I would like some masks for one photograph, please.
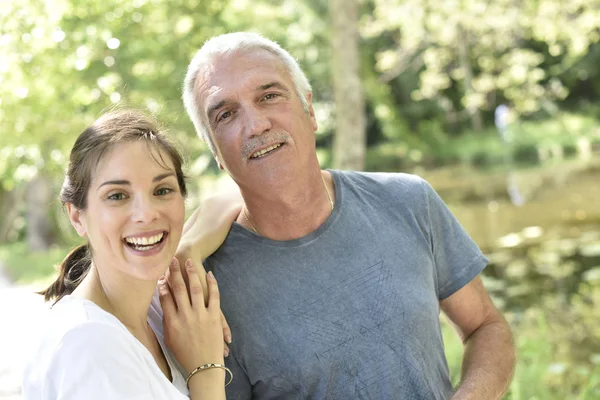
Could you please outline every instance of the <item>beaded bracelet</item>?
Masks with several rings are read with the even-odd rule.
[[[229,385],[233,379],[233,375],[230,369],[225,366],[226,365],[213,363],[209,363],[198,367],[192,371],[191,371],[186,380],[186,385],[189,389],[189,382],[192,377],[197,373],[203,370],[218,368],[224,369],[225,371],[229,373],[229,379],[225,386]]]

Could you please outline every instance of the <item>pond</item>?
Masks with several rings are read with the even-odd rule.
[[[572,366],[588,366],[587,372],[600,366],[600,264],[600,159],[585,162],[571,161],[522,170],[503,170],[484,172],[463,168],[453,168],[420,175],[429,181],[448,204],[455,215],[489,258],[490,262],[482,277],[494,301],[507,315],[517,334],[533,310],[543,315],[549,331],[539,335],[539,340],[553,343],[552,360],[557,371],[566,375]]]

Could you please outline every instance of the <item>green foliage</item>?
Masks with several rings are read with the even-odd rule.
[[[276,39],[297,57],[313,83],[319,127],[319,143],[326,146],[331,142],[333,105],[332,98],[327,4],[317,1],[282,0],[276,1],[144,0],[122,3],[115,0],[57,1],[22,0],[5,2],[0,12],[0,183],[7,190],[30,179],[41,170],[50,175],[62,173],[70,146],[78,133],[102,112],[119,104],[143,108],[158,115],[185,146],[194,160],[208,154],[206,146],[197,140],[180,101],[181,83],[187,64],[196,51],[209,36],[235,30],[254,30]],[[483,113],[484,126],[492,126],[494,107],[503,102],[512,106],[517,115],[553,116],[562,108],[578,108],[597,98],[600,55],[598,24],[600,13],[590,0],[563,3],[556,0],[517,2],[458,2],[383,1],[363,2],[361,72],[368,105],[368,142],[376,148],[402,144],[414,152],[401,165],[422,162],[429,166],[465,161],[482,166],[495,164],[500,157],[488,131],[473,133],[485,136],[480,146],[469,145],[455,151],[450,148],[472,142],[467,127],[476,110]],[[518,145],[516,160],[531,161],[548,137]],[[373,155],[368,168],[382,170],[389,166],[385,152],[379,164]],[[576,147],[562,128],[565,153],[573,153]],[[207,163],[196,164],[194,177],[205,170]],[[458,55],[465,45],[466,57]],[[462,136],[467,136],[457,142],[450,140]],[[531,130],[523,123],[520,130]],[[206,171],[218,173],[213,166]],[[465,154],[471,148],[477,154]]]
[[[181,84],[188,63],[204,41],[213,35],[235,30],[257,30],[281,42],[311,71],[315,89],[324,92],[329,74],[327,60],[326,23],[318,13],[318,6],[296,1],[268,2],[193,0],[140,0],[129,2],[91,0],[83,2],[69,1],[41,2],[37,0],[8,1],[0,11],[0,130],[0,182],[8,191],[20,182],[27,182],[42,169],[48,174],[61,174],[64,169],[68,152],[76,136],[103,111],[115,107],[130,106],[146,109],[161,118],[194,159],[209,151],[196,137],[192,125],[184,112],[181,100]]]
[[[412,100],[436,99],[440,105],[446,104],[446,110],[491,110],[496,104],[490,99],[495,97],[510,102],[520,113],[529,114],[540,110],[544,101],[565,99],[570,93],[564,82],[573,82],[574,67],[583,62],[590,48],[597,45],[600,37],[597,27],[600,20],[600,12],[593,0],[579,0],[575,2],[552,0],[515,2],[509,1],[490,2],[481,0],[464,2],[439,1],[423,3],[417,0],[374,0],[374,13],[364,19],[363,33],[366,37],[389,36],[394,39],[386,46],[379,48],[377,54],[377,69],[389,82],[406,73],[410,75],[418,74],[419,84],[411,93]],[[579,71],[579,81],[590,76]]]

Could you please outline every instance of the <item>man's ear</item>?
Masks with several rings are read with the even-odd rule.
[[[315,113],[312,104],[312,92],[308,92],[306,96],[307,103],[308,107],[308,112],[311,119],[314,131],[315,133],[318,129],[318,125],[316,119]]]
[[[66,206],[70,221],[72,225],[79,235],[79,236],[84,237],[87,235],[87,230],[84,222],[81,216],[82,211],[78,209],[71,203],[67,203]]]

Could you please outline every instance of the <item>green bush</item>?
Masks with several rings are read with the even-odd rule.
[[[450,137],[439,123],[425,121],[419,124],[420,142],[409,145],[399,139],[367,148],[366,169],[374,171],[395,171],[406,170],[418,165],[428,168],[460,164],[464,164],[479,168],[492,169],[514,163],[520,166],[533,166],[558,157],[571,158],[578,154],[578,141],[585,137],[592,145],[600,143],[600,131],[597,120],[592,116],[565,113],[552,119],[514,123],[508,130],[508,142],[503,142],[495,128],[489,128],[481,132],[465,131],[460,136]],[[421,155],[414,158],[415,152]]]

